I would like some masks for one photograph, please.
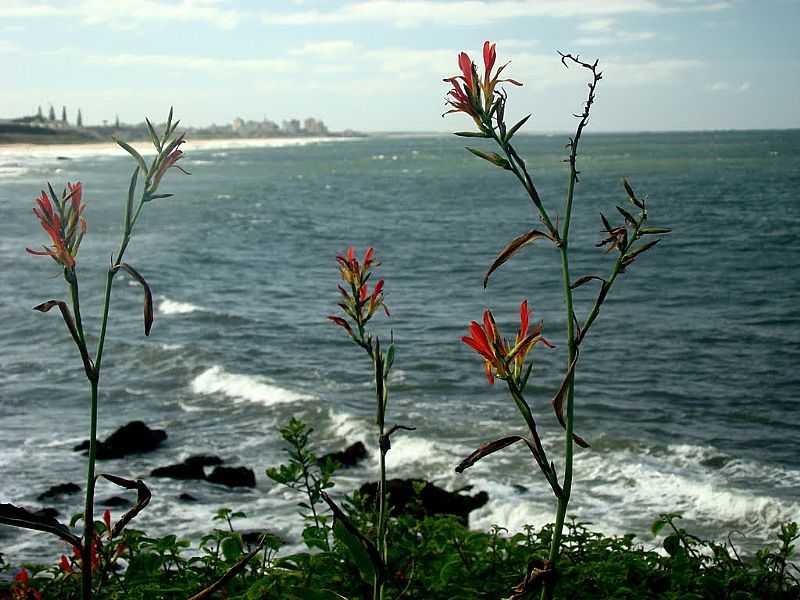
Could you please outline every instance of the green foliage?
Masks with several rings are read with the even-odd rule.
[[[781,525],[777,545],[766,547],[749,560],[739,556],[733,546],[703,540],[679,527],[679,515],[663,514],[655,523],[664,552],[636,541],[633,535],[606,536],[592,530],[589,523],[567,521],[554,597],[566,599],[638,599],[788,600],[800,597],[800,582],[795,550],[800,534],[796,522]],[[536,530],[532,526],[512,535],[497,526],[486,532],[468,530],[451,516],[417,520],[407,515],[394,518],[390,531],[389,577],[385,587],[386,598],[467,599],[509,598],[512,588],[522,580],[532,556],[546,556],[552,539],[552,525]],[[97,597],[106,600],[183,600],[220,578],[247,550],[240,534],[230,528],[211,531],[196,548],[172,535],[154,539],[137,530],[127,530],[121,535],[127,569],[98,574]],[[370,598],[372,589],[361,578],[351,550],[335,536],[329,550],[322,551],[313,542],[305,552],[275,557],[281,542],[269,535],[262,550],[239,575],[231,579],[217,597],[244,600],[267,598],[314,600]],[[31,567],[31,584],[47,598],[78,599],[79,577],[57,568]],[[352,520],[365,527],[372,519],[357,499],[350,507]],[[223,508],[218,515],[234,516],[234,512]],[[10,586],[0,583],[0,599]]]
[[[280,429],[281,436],[287,445],[286,450],[289,456],[289,462],[266,470],[266,474],[270,479],[303,495],[305,499],[298,503],[300,514],[306,522],[314,522],[304,530],[303,538],[308,547],[323,550],[329,550],[329,517],[320,513],[316,507],[322,502],[322,492],[334,486],[332,477],[337,467],[336,463],[329,459],[319,461],[309,441],[314,429],[293,416],[288,423]]]

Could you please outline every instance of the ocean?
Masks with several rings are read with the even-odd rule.
[[[514,177],[466,153],[463,139],[442,135],[405,135],[270,147],[185,148],[188,177],[172,170],[161,187],[176,196],[147,204],[125,259],[147,278],[155,294],[156,318],[150,338],[143,337],[141,290],[120,275],[115,284],[100,396],[99,437],[134,419],[166,430],[169,438],[157,452],[98,463],[100,471],[147,480],[154,501],[135,521],[152,534],[172,532],[195,539],[214,526],[212,515],[222,505],[248,513],[241,528],[267,528],[295,543],[302,525],[294,495],[269,481],[263,471],[286,460],[277,429],[294,414],[311,424],[320,454],[362,439],[371,453],[363,466],[337,473],[334,497],[378,476],[370,362],[325,316],[336,313],[337,252],[374,245],[391,318],[375,317],[375,331],[385,339],[393,333],[397,349],[387,421],[417,427],[396,436],[388,458],[389,477],[423,477],[450,489],[487,490],[491,501],[470,516],[472,528],[541,526],[554,518],[553,497],[523,447],[508,447],[459,476],[453,468],[480,443],[524,428],[502,384],[488,385],[478,356],[460,341],[469,322],[491,306],[500,327],[511,333],[525,297],[557,349],[536,348],[529,397],[546,446],[561,472],[562,436],[549,404],[565,367],[564,313],[557,251],[543,242],[527,248],[496,272],[485,291],[481,277],[503,245],[538,222]],[[576,429],[593,447],[576,452],[576,481],[569,513],[607,533],[634,533],[648,548],[659,545],[648,529],[661,512],[681,512],[687,529],[711,539],[730,539],[745,553],[760,547],[783,520],[800,518],[800,201],[800,131],[612,134],[587,134],[582,142],[573,221],[573,276],[608,272],[612,258],[593,245],[602,238],[600,211],[614,219],[614,205],[624,203],[623,176],[649,201],[650,223],[675,230],[619,279],[584,345],[576,385]],[[0,153],[0,463],[0,500],[38,509],[36,496],[53,484],[71,481],[84,486],[85,458],[70,449],[87,437],[89,397],[79,358],[59,317],[30,310],[41,301],[66,297],[64,282],[52,261],[24,252],[46,240],[31,211],[34,198],[48,180],[59,190],[68,181],[83,181],[89,230],[78,258],[84,320],[95,339],[105,270],[117,245],[132,161],[113,152],[81,151],[61,160],[53,151]],[[230,490],[203,482],[150,478],[149,471],[201,452],[255,469],[257,488]],[[567,180],[563,135],[516,136],[550,211],[561,211]],[[0,551],[13,561],[54,558],[66,549],[51,536],[0,527]],[[52,504],[66,521],[83,507],[79,495]],[[589,311],[595,290],[590,284],[575,291],[578,317]],[[98,500],[118,493],[101,483]],[[177,501],[183,491],[199,499],[190,504]]]

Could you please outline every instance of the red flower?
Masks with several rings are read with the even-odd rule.
[[[103,512],[103,520],[107,531],[110,534],[112,526],[110,509]]]
[[[168,149],[168,153],[159,166],[153,177],[153,182],[150,188],[151,192],[155,191],[158,187],[163,176],[169,168],[175,167],[183,173],[188,175],[188,172],[176,164],[182,157],[184,153],[179,148],[185,141],[183,134],[169,145]]]
[[[55,197],[51,198],[44,190],[35,201],[38,206],[32,209],[39,220],[42,227],[50,238],[53,246],[43,246],[43,250],[37,250],[26,248],[27,252],[36,255],[50,256],[65,268],[74,269],[76,256],[83,237],[87,229],[86,220],[81,216],[86,206],[81,203],[82,197],[82,186],[80,182],[74,184],[68,183],[69,193],[65,190],[60,200]]]
[[[492,71],[496,62],[496,44],[486,41],[483,46],[484,73],[482,78],[479,77],[474,64],[465,52],[459,53],[458,62],[462,74],[444,80],[452,85],[452,89],[448,91],[446,103],[453,108],[444,113],[463,112],[473,117],[473,118],[481,129],[480,112],[489,112],[495,100],[495,88],[498,82],[508,82],[519,86],[523,85],[514,79],[499,79],[500,74],[509,63],[502,65],[493,76]],[[480,98],[482,92],[484,100],[482,105]],[[463,81],[464,89],[460,84],[459,80]]]
[[[473,320],[469,327],[469,335],[462,337],[462,341],[471,347],[483,357],[485,370],[489,383],[493,384],[496,377],[518,382],[523,372],[524,359],[530,350],[540,341],[548,347],[554,347],[547,340],[540,335],[543,327],[540,322],[529,335],[529,317],[531,313],[526,300],[521,303],[520,310],[520,325],[514,345],[510,348],[506,340],[502,338],[491,311],[487,308],[484,312],[482,325]]]
[[[36,600],[41,600],[42,596],[40,592],[34,588],[30,586],[30,577],[28,571],[22,568],[17,574],[11,587],[11,598],[14,600],[27,600],[32,596]]]
[[[71,575],[75,573],[67,556],[62,554],[59,562],[59,566],[62,571],[67,575]]]
[[[352,246],[347,249],[344,255],[337,255],[336,259],[339,264],[341,278],[349,286],[349,290],[339,284],[338,289],[344,300],[337,304],[358,329],[359,335],[363,335],[363,327],[371,318],[379,307],[383,307],[385,314],[389,315],[388,309],[385,305],[383,296],[384,280],[378,280],[371,293],[367,281],[371,275],[371,268],[380,264],[376,262],[374,248],[368,247],[360,263]],[[337,316],[327,316],[329,320],[346,330],[350,337],[354,336],[353,330],[347,319]]]

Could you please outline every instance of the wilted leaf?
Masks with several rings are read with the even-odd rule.
[[[564,402],[566,397],[570,382],[574,376],[574,372],[577,361],[577,354],[565,376],[558,391],[552,401],[553,408],[557,418],[562,427],[566,430],[566,424],[564,416]],[[573,432],[573,438],[576,444],[581,447],[586,448],[591,446],[582,438]]]
[[[250,552],[235,564],[215,582],[200,592],[190,597],[188,600],[203,600],[212,596],[217,591],[223,587],[228,581],[245,568],[248,562],[259,553],[263,545],[263,538],[262,541]]]
[[[116,268],[122,268],[134,279],[143,286],[144,292],[144,306],[143,310],[145,335],[149,337],[154,318],[153,302],[151,290],[148,284],[141,274],[130,265],[126,263],[121,263]]]
[[[531,442],[523,436],[517,435],[512,435],[482,444],[472,453],[459,464],[455,469],[456,472],[461,473],[465,470],[470,467],[483,458],[519,441],[524,441],[535,456],[537,455],[535,448]]]
[[[507,170],[511,170],[508,160],[494,152],[486,152],[470,147],[466,147],[467,150],[479,157],[490,162],[496,166],[503,168]]]
[[[325,492],[321,492],[322,499],[327,503],[334,515],[334,532],[337,536],[350,550],[353,558],[366,582],[370,582],[374,577],[380,583],[386,580],[385,566],[374,543],[360,532],[356,526],[334,501]]]
[[[81,539],[75,535],[64,525],[52,517],[44,517],[35,514],[23,508],[15,506],[11,504],[0,504],[0,523],[7,525],[50,533],[55,535],[77,548],[81,547]]]
[[[575,289],[593,280],[597,280],[602,282],[606,281],[604,279],[598,276],[590,275],[586,275],[588,276],[583,276],[575,280],[571,285],[571,289]]]
[[[66,303],[58,300],[51,300],[33,307],[33,309],[42,312],[49,312],[53,307],[57,306],[68,329],[70,334],[77,346],[79,350],[87,377],[91,379],[95,376],[94,367],[85,344],[81,339],[74,320],[70,311]]]
[[[487,287],[489,277],[493,272],[508,260],[518,251],[526,245],[538,239],[545,238],[552,241],[552,237],[546,233],[533,229],[513,239],[499,254],[488,270],[484,278],[484,288]]]
[[[119,535],[126,525],[148,505],[151,499],[151,493],[148,487],[144,484],[142,480],[132,480],[109,474],[104,473],[97,476],[103,478],[120,487],[127,489],[133,489],[137,490],[137,499],[136,504],[127,511],[115,524],[112,531],[112,537]]]

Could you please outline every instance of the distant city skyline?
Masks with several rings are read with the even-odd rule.
[[[161,121],[172,104],[183,122],[194,127],[269,119],[277,123],[310,114],[333,130],[390,131],[449,131],[470,126],[462,115],[442,119],[446,86],[441,79],[456,72],[456,54],[464,49],[480,64],[480,47],[485,38],[497,42],[498,62],[512,61],[506,72],[526,85],[509,90],[511,118],[533,112],[528,131],[565,131],[573,125],[570,114],[579,110],[585,90],[584,74],[562,68],[555,50],[578,52],[585,58],[599,58],[603,74],[591,131],[800,128],[800,118],[794,106],[800,91],[800,49],[794,29],[800,18],[800,2],[793,0],[752,1],[748,0],[408,0],[262,2],[255,0],[4,0],[0,5],[0,57],[5,77],[0,118],[36,114],[37,107],[68,107],[71,122],[80,106],[85,124],[120,121],[138,124],[146,115]]]

